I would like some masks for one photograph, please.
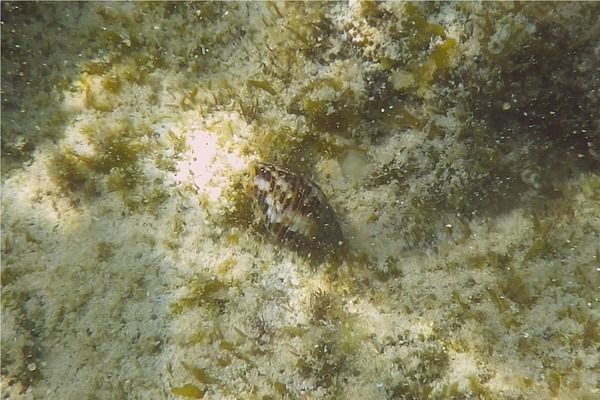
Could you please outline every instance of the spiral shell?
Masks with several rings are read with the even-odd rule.
[[[250,167],[251,173],[248,189],[262,213],[266,227],[269,233],[281,241],[289,243],[296,247],[327,248],[341,245],[343,241],[343,236],[333,209],[329,204],[320,188],[312,181],[300,175],[270,164],[258,162],[253,162]]]

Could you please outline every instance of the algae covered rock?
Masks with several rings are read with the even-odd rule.
[[[449,399],[593,398],[598,389],[600,188],[599,6],[594,3],[517,3],[351,2],[246,2],[52,3],[2,2],[2,394],[9,398],[274,398]],[[344,241],[339,257],[324,257],[270,240],[279,218],[319,249]],[[253,173],[258,203],[266,210],[269,224],[255,212],[255,201],[244,187]],[[285,207],[303,191],[318,202]],[[263,167],[247,169],[253,159]]]

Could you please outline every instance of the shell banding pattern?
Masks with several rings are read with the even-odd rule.
[[[250,167],[251,175],[248,189],[262,212],[266,228],[271,235],[284,242],[288,242],[298,247],[305,246],[316,248],[325,248],[343,244],[343,236],[334,212],[321,190],[314,182],[300,175],[267,163],[253,162]]]

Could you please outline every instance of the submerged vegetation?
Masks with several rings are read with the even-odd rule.
[[[600,157],[598,71],[598,5],[590,3],[498,3],[314,2],[230,3],[214,2],[109,4],[101,3],[2,3],[2,166],[3,190],[2,287],[2,364],[3,390],[15,396],[73,395],[63,382],[76,364],[88,387],[77,386],[77,396],[298,399],[303,398],[452,399],[593,398],[598,390],[600,220]],[[319,183],[339,218],[349,254],[322,260],[278,246],[265,233],[245,188],[250,160],[270,162],[301,173]]]

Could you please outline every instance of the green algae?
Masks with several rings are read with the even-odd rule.
[[[230,286],[220,280],[202,277],[198,277],[186,285],[190,288],[190,296],[182,297],[170,305],[171,312],[178,314],[191,307],[197,306],[201,306],[213,313],[217,314],[222,313],[228,300],[226,294]]]
[[[532,293],[533,289],[532,285],[528,282],[518,273],[515,272],[508,275],[504,281],[500,283],[500,289],[506,296],[508,298],[519,305],[527,307],[531,307],[535,304],[536,296]]]
[[[206,370],[201,368],[184,362],[183,365],[186,370],[192,374],[197,381],[205,385],[218,384],[222,382],[217,379],[210,376]]]
[[[180,387],[172,387],[171,392],[176,395],[191,398],[196,398],[198,399],[203,398],[206,392],[202,390],[196,386],[192,384],[186,384]]]
[[[267,80],[248,80],[248,85],[261,89],[272,95],[276,95],[277,91],[272,87],[271,83]]]
[[[95,154],[79,154],[73,151],[60,152],[55,155],[54,162],[56,178],[60,180],[58,184],[67,192],[75,192],[81,190],[88,194],[96,193],[100,190],[98,185],[104,176],[109,176],[109,189],[114,190],[132,189],[143,179],[139,169],[138,162],[147,147],[144,143],[138,140],[135,134],[124,130],[128,124],[124,121],[116,130],[110,133],[102,133],[103,140],[95,140]],[[110,174],[116,175],[111,181]],[[94,131],[89,134],[94,136]],[[123,176],[119,173],[123,171]]]
[[[363,62],[374,62],[363,78],[368,84],[364,89],[348,88],[341,77],[301,76],[302,83],[267,63],[269,80],[242,80],[250,89],[249,101],[233,99],[238,89],[234,75],[212,84],[186,82],[174,107],[184,113],[215,106],[228,110],[228,103],[251,105],[241,112],[265,137],[250,136],[248,147],[264,158],[278,159],[310,174],[321,160],[341,160],[350,149],[361,149],[374,157],[374,178],[354,192],[342,192],[341,199],[355,197],[388,185],[399,184],[392,198],[382,198],[387,204],[366,216],[367,229],[349,208],[351,228],[371,231],[415,249],[428,249],[446,261],[435,272],[420,264],[428,273],[449,273],[456,277],[456,285],[447,292],[437,284],[412,301],[412,292],[422,290],[412,282],[416,274],[409,254],[378,254],[363,247],[354,261],[354,285],[376,286],[381,293],[371,298],[360,293],[376,311],[388,310],[407,318],[417,315],[436,321],[435,310],[445,306],[451,308],[430,338],[420,333],[415,340],[393,341],[367,356],[381,361],[394,357],[392,374],[400,380],[383,385],[387,398],[499,398],[485,376],[468,375],[465,389],[450,380],[448,347],[468,354],[493,369],[493,361],[506,356],[497,344],[503,338],[494,330],[497,324],[522,336],[506,338],[524,359],[544,353],[544,341],[521,333],[538,302],[566,294],[594,305],[593,278],[580,270],[572,276],[550,271],[547,282],[535,282],[535,266],[571,252],[560,234],[553,233],[555,218],[533,213],[531,236],[514,239],[508,249],[481,250],[478,254],[452,254],[466,246],[477,247],[468,224],[479,215],[496,216],[496,203],[511,193],[532,190],[533,196],[551,194],[555,188],[549,185],[539,190],[519,175],[523,168],[558,149],[519,151],[549,136],[558,145],[564,138],[582,158],[593,159],[581,144],[591,135],[571,136],[563,127],[577,125],[575,118],[565,125],[543,122],[555,97],[542,92],[541,105],[532,101],[537,85],[519,89],[506,84],[521,73],[535,77],[536,68],[523,63],[494,82],[467,62],[460,67],[465,38],[453,37],[437,16],[441,5],[405,4],[395,14],[384,9],[390,5],[375,3],[360,4],[360,16],[389,43],[399,43],[399,51],[368,50],[369,41],[359,42],[339,53],[331,42],[339,30],[330,20],[331,5],[268,4],[268,8],[289,23],[284,29],[296,42],[270,51],[303,62],[298,53],[323,65],[331,58],[355,56]],[[203,266],[218,273],[185,280],[186,294],[168,306],[176,319],[198,311],[210,322],[233,326],[234,338],[200,327],[183,346],[192,351],[214,342],[219,351],[205,355],[211,366],[183,368],[202,385],[218,386],[218,382],[239,382],[237,388],[214,388],[215,392],[265,398],[296,397],[297,380],[325,389],[329,397],[345,397],[352,381],[360,382],[369,370],[358,370],[363,343],[373,343],[381,338],[355,333],[365,328],[360,319],[345,309],[350,294],[326,290],[310,292],[306,323],[297,325],[257,323],[256,336],[232,320],[239,316],[231,303],[245,300],[228,274],[236,269],[238,260],[233,256],[219,264]],[[108,127],[108,133],[87,127],[93,150],[85,154],[69,148],[57,152],[51,162],[54,181],[72,200],[99,199],[106,193],[118,192],[131,210],[158,209],[171,195],[160,180],[148,180],[141,166],[154,151],[147,143],[149,128],[124,120],[122,128]],[[83,72],[97,77],[106,94],[89,84],[85,90],[86,110],[109,115],[117,110],[114,100],[135,85],[151,85],[150,72],[167,67],[169,60],[155,48],[144,51],[136,30],[127,30],[125,34],[113,30],[99,36],[99,42],[121,54],[111,62],[97,61],[82,64]],[[556,59],[556,48],[544,54],[543,46],[553,32],[541,31],[547,39],[531,38],[527,21],[507,22],[511,13],[521,13],[523,6],[496,11],[511,28],[502,43],[492,38],[496,30],[494,16],[483,18],[482,55],[478,62],[493,71],[514,58],[523,61],[528,54],[537,57],[545,74]],[[228,233],[214,232],[208,239],[237,251],[251,248],[243,232],[255,227],[241,181],[236,181],[224,190],[223,198],[234,204],[211,221]],[[561,339],[558,335],[548,336],[548,341],[563,346],[591,348],[599,342],[596,316],[571,306],[559,308],[556,320],[575,323],[580,332]],[[263,360],[273,360],[274,348],[287,339],[295,339],[295,362],[283,377],[251,383],[248,371],[262,368]],[[235,7],[195,3],[188,5],[146,5],[175,17],[185,8],[211,28]],[[3,266],[3,308],[17,310],[28,298],[26,293],[4,288],[19,281],[17,270]],[[425,136],[413,150],[397,147],[395,157],[382,166],[376,156],[388,138],[415,140],[409,132],[424,132]],[[547,390],[556,397],[562,395],[570,378],[557,375],[565,365],[544,354]],[[182,252],[187,214],[181,213],[167,222],[170,237],[166,253]],[[204,55],[200,46],[176,57],[195,75],[211,72],[211,61],[188,61]],[[582,182],[583,198],[598,200],[598,179],[593,173]],[[99,242],[93,253],[104,264],[116,255],[112,243]],[[275,102],[282,80],[300,93],[284,105]],[[190,384],[171,388],[172,394],[201,398],[206,390]],[[248,276],[247,288],[266,276],[268,258]],[[288,111],[295,119],[272,122],[264,115],[274,109]],[[131,24],[115,11],[100,12],[106,23]],[[465,96],[469,107],[461,106],[453,125],[443,120]],[[526,196],[507,202],[502,211],[509,211],[530,200]],[[454,80],[469,83],[472,75],[475,82],[465,92],[455,91]],[[462,214],[460,223],[435,225],[449,215]],[[459,339],[462,328],[486,344]],[[297,265],[301,278],[321,276],[321,270],[307,272]],[[524,388],[544,393],[532,379],[524,381]],[[165,171],[173,167],[168,158],[155,162]],[[547,201],[543,208],[558,211],[569,209]],[[516,132],[530,121],[536,122],[532,132]],[[201,104],[204,91],[215,97],[214,103]],[[186,137],[178,137],[177,153],[185,151]],[[406,349],[409,355],[389,356],[392,349]],[[204,41],[209,49],[230,36],[224,38]],[[551,181],[550,171],[541,171],[541,181]],[[585,234],[593,236],[598,231],[588,223]],[[30,246],[42,244],[33,236],[25,240]],[[201,209],[210,209],[209,199],[200,200]],[[322,96],[321,89],[334,93],[332,97]],[[525,119],[523,112],[539,115]],[[407,209],[392,208],[401,202]],[[571,96],[585,93],[572,89]],[[474,278],[464,279],[465,270]],[[33,151],[25,146],[22,155]]]

